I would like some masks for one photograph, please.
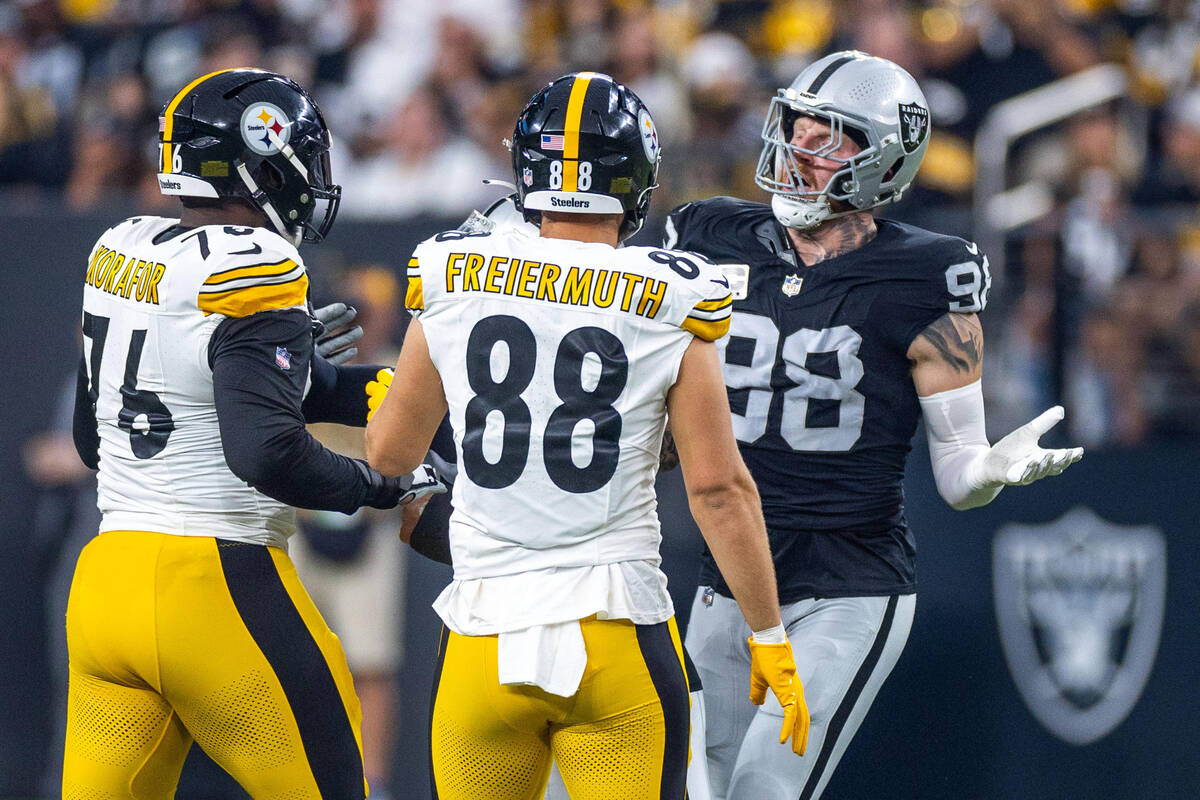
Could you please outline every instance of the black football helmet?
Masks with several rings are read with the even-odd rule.
[[[331,145],[330,133],[316,104],[300,85],[282,75],[257,69],[229,69],[199,77],[180,90],[166,106],[160,119],[159,183],[162,194],[211,199],[243,198],[261,210],[277,232],[297,245],[302,241],[317,242],[323,239],[335,221],[342,188],[331,183],[328,151]],[[311,224],[318,201],[324,203],[324,215],[319,225]]]
[[[648,210],[651,192],[655,185],[661,150],[657,131],[646,107],[633,92],[604,73],[582,72],[559,77],[536,94],[527,104],[518,119],[510,145],[517,189],[517,205],[527,222],[540,223],[540,211],[625,214],[619,237],[623,240],[640,229]]]

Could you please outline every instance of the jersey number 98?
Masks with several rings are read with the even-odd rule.
[[[800,329],[787,336],[780,347],[780,331],[773,320],[766,316],[734,311],[732,339],[750,340],[753,348],[748,363],[731,363],[727,340],[723,371],[727,387],[734,392],[745,391],[745,413],[732,413],[733,428],[738,441],[753,443],[766,434],[774,392],[770,384],[776,359],[782,358],[790,385],[783,390],[779,435],[794,451],[849,451],[861,435],[864,419],[865,397],[855,389],[864,374],[863,361],[857,356],[863,339],[850,326],[840,325],[820,330]],[[812,371],[810,357],[820,355],[836,363],[837,378]],[[819,412],[829,410],[836,414],[836,425],[809,426],[810,411]]]
[[[551,413],[543,435],[543,460],[547,474],[557,487],[572,493],[590,493],[610,482],[618,463],[622,418],[612,405],[624,389],[628,376],[628,360],[620,338],[599,327],[581,327],[571,331],[560,341],[553,367],[554,390],[562,403]],[[468,338],[466,362],[467,380],[474,394],[464,412],[463,465],[470,480],[481,487],[497,489],[514,484],[526,469],[532,428],[530,409],[519,395],[532,383],[537,357],[536,338],[527,324],[516,316],[496,315],[479,320]],[[593,423],[591,463],[578,467],[571,456],[576,427],[585,419]],[[498,413],[503,422],[499,458],[490,461],[484,452],[488,417]],[[505,350],[507,363],[502,379],[496,380],[494,365]],[[585,364],[599,360],[598,378]]]

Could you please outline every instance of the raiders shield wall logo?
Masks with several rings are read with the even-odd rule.
[[[906,153],[914,153],[926,139],[929,129],[930,118],[928,109],[916,104],[902,104],[898,104],[902,144]]]
[[[1065,741],[1081,746],[1106,736],[1130,713],[1144,688],[1156,656],[1163,619],[1166,578],[1164,535],[1155,527],[1119,527],[1100,518],[1090,509],[1079,507],[1046,526],[1009,525],[999,530],[993,546],[994,592],[999,630],[1008,666],[1025,703],[1042,725]]]

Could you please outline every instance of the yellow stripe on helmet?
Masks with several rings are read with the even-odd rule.
[[[163,161],[161,172],[170,174],[172,164],[171,141],[173,129],[173,116],[178,106],[190,91],[209,78],[222,73],[232,71],[231,69],[223,69],[202,76],[189,83],[175,95],[164,111],[164,126],[162,134],[163,147],[162,152]]]
[[[575,79],[569,97],[565,124],[563,158],[563,183],[562,190],[566,192],[574,192],[578,190],[578,159],[580,130],[585,97],[590,81],[598,73],[590,72],[580,72]]]

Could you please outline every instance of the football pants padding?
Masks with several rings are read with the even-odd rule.
[[[497,636],[468,637],[444,631],[435,685],[431,718],[431,750],[435,799],[440,800],[473,800],[483,797],[535,800],[544,796],[552,758],[573,800],[600,800],[662,798],[683,799],[688,757],[689,717],[687,680],[682,662],[682,648],[674,621],[640,627],[626,620],[581,621],[588,662],[580,687],[572,697],[560,697],[526,685],[500,685],[497,678]]]
[[[202,537],[116,530],[100,535],[85,548],[77,566],[68,607],[67,629],[71,668],[64,773],[64,798],[171,798],[192,738],[255,798],[361,798],[365,795],[360,740],[361,713],[342,649],[304,590],[283,550]]]

